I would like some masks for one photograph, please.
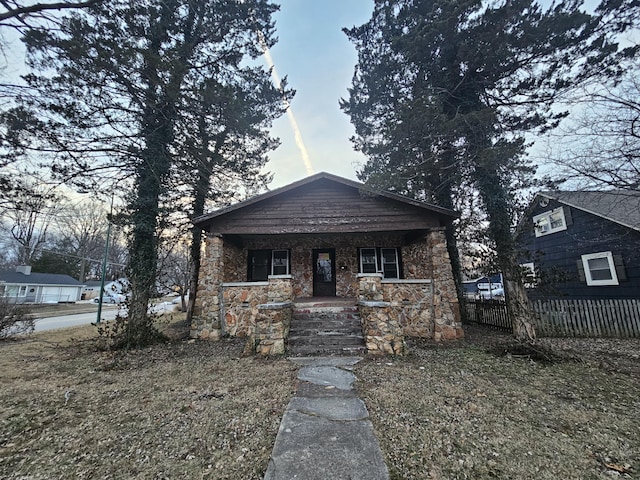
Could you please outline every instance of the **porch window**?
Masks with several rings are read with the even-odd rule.
[[[383,274],[384,278],[399,278],[399,265],[397,252],[397,248],[382,248],[381,253]]]
[[[376,250],[375,248],[360,248],[360,267],[361,273],[378,273],[378,266]]]
[[[271,275],[285,275],[289,274],[289,254],[288,250],[273,250],[272,252]]]
[[[383,273],[384,278],[400,278],[400,261],[397,248],[377,248],[369,247],[367,248],[360,248],[359,252],[360,268],[360,273]]]
[[[248,281],[267,281],[269,275],[287,275],[290,271],[289,250],[280,249],[274,250],[250,250],[248,253]]]

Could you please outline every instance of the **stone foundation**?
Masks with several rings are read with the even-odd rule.
[[[363,334],[368,354],[375,355],[382,355],[386,354],[397,355],[404,355],[405,351],[404,337],[397,316],[397,310],[390,308],[389,302],[369,301],[360,301],[358,305],[362,321]]]

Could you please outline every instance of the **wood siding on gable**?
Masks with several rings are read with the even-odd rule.
[[[219,216],[212,219],[209,231],[213,233],[245,235],[250,234],[316,233],[349,232],[376,232],[426,229],[439,227],[441,223],[437,214],[426,209],[383,197],[361,195],[356,189],[333,182],[322,181],[310,184]]]
[[[566,230],[542,236],[536,238],[533,230],[532,217],[563,205],[553,200],[545,207],[537,207],[528,213],[527,228],[520,236],[521,244],[529,253],[529,257],[522,259],[522,263],[530,260],[551,279],[555,279],[554,284],[532,291],[533,296],[590,299],[640,298],[640,236],[639,232],[573,207],[569,207],[572,221]],[[588,286],[586,282],[579,279],[577,263],[583,255],[611,251],[613,255],[622,257],[627,279],[619,282],[618,286]]]

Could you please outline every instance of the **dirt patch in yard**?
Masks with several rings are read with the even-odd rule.
[[[467,339],[457,343],[441,344],[425,341],[410,342],[410,354],[404,358],[382,359],[370,358],[356,366],[359,391],[370,412],[392,479],[479,479],[490,478],[513,479],[555,479],[640,478],[640,340],[541,339],[536,348],[555,355],[552,361],[538,361],[528,352],[512,350],[511,336],[478,327],[466,329]]]
[[[166,344],[124,353],[99,352],[95,348],[95,332],[91,326],[35,334],[22,341],[0,343],[0,479],[128,478],[215,479],[262,479],[284,409],[295,389],[295,367],[285,359],[264,360],[242,357],[242,340],[224,340],[218,343],[194,342],[183,338],[185,324],[179,322],[166,326],[166,331],[173,334],[173,340]]]

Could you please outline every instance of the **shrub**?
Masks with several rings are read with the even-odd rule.
[[[0,297],[0,339],[4,339],[22,333],[29,333],[33,331],[35,326],[35,321],[30,315],[29,309],[23,305],[19,305],[12,302],[6,297]]]

